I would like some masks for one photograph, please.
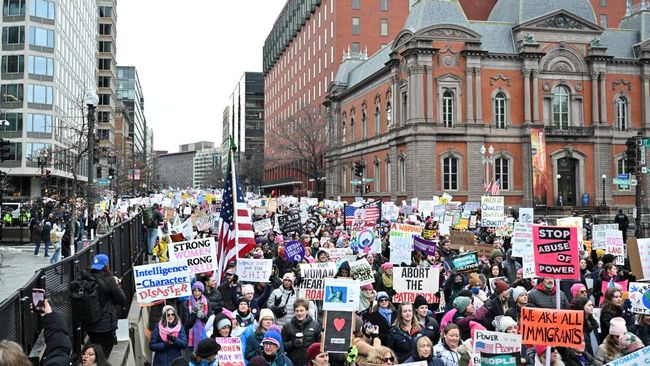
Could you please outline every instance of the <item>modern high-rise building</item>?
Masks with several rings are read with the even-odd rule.
[[[144,111],[144,98],[142,89],[136,67],[132,66],[117,66],[117,97],[122,100],[126,111],[130,114],[130,119],[132,123],[129,127],[129,135],[133,141],[134,156],[138,159],[143,158],[146,153],[146,121]]]
[[[230,147],[229,138],[233,136],[237,149],[235,157],[241,184],[250,190],[259,189],[262,183],[263,173],[261,167],[264,160],[264,83],[263,74],[258,72],[245,72],[237,83],[233,92],[230,96],[227,121],[224,114],[224,122],[223,131],[222,154],[225,162],[221,164],[227,164],[227,158]]]
[[[87,177],[87,159],[75,159],[79,154],[78,147],[86,143],[82,125],[85,120],[86,109],[83,100],[86,89],[95,89],[97,79],[98,25],[98,2],[92,1],[73,2],[48,0],[5,0],[2,4],[3,14],[0,83],[0,137],[10,140],[10,159],[0,164],[0,169],[9,175],[6,194],[18,198],[28,198],[57,192],[66,193],[75,176],[79,181]],[[51,179],[41,178],[49,169]]]
[[[116,55],[117,21],[116,0],[99,0],[98,15],[98,33],[97,74],[97,82],[99,101],[97,108],[97,118],[96,133],[99,139],[101,155],[100,162],[96,167],[96,178],[107,177],[108,165],[115,165],[116,149],[115,139],[116,133],[115,119],[116,109],[116,74],[117,70]]]
[[[220,187],[220,180],[224,178],[221,172],[221,147],[215,148],[205,149],[197,151],[193,161],[194,165],[193,178],[193,188],[198,189],[213,187]]]
[[[207,141],[201,141],[197,142],[179,145],[179,152],[196,151],[207,149],[210,149],[214,147],[215,143]]]

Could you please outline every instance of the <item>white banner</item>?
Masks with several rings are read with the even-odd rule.
[[[342,278],[327,278],[324,280],[325,290],[323,301],[323,310],[328,311],[343,311],[354,312],[358,310],[360,293],[360,282],[355,280]]]
[[[646,238],[644,239],[637,239],[637,244],[640,258],[646,258],[646,260],[641,260],[641,264],[642,268],[643,276],[644,279],[650,279],[650,260],[647,260],[647,258],[650,258],[650,239]]]
[[[623,356],[613,361],[606,364],[605,366],[631,366],[650,365],[650,345],[640,350],[632,353],[628,355]]]
[[[189,266],[190,272],[193,274],[213,271],[217,269],[216,255],[216,246],[214,237],[209,237],[207,238],[180,242],[170,243],[168,246],[168,257],[171,262],[184,262]]]
[[[638,314],[650,314],[650,283],[631,282],[629,285],[629,297],[632,306],[631,311]]]
[[[411,264],[411,256],[413,249],[413,236],[421,234],[422,230],[421,226],[402,224],[392,224],[390,234],[390,262],[398,265],[402,263]]]
[[[160,300],[169,299],[180,297],[187,297],[191,295],[191,287],[190,280],[191,276],[189,267],[186,263],[172,262],[165,262],[147,265],[137,266],[133,267],[137,301],[142,304],[146,304]]]
[[[521,351],[522,339],[521,335],[517,334],[506,333],[483,330],[476,330],[474,337],[474,347],[476,352],[482,352],[494,354],[499,354],[519,352]]]
[[[593,226],[592,235],[592,250],[602,249],[606,249],[607,243],[607,230],[618,230],[618,224],[599,224]]]
[[[272,270],[272,259],[247,259],[241,258],[237,260],[236,271],[240,281],[247,282],[269,282]]]
[[[618,230],[607,230],[606,254],[613,254],[616,258],[616,265],[624,265],[624,243],[623,238],[622,231]]]
[[[425,268],[421,267],[399,267],[395,266],[393,269],[393,288],[397,293],[408,292],[417,292],[436,293],[439,289],[439,267],[429,267]]]
[[[375,282],[372,268],[366,259],[364,258],[353,262],[349,262],[350,268],[350,273],[352,278],[360,281],[360,285],[370,284]]]
[[[301,276],[303,280],[299,287],[304,298],[308,300],[323,300],[325,286],[324,279],[328,277],[334,277],[337,271],[336,264],[332,262],[328,262],[324,263],[314,263],[308,264],[306,263],[300,264]]]
[[[519,208],[519,221],[520,223],[524,223],[533,224],[534,222],[534,209],[532,208]]]
[[[260,232],[265,233],[272,229],[272,226],[270,218],[265,219],[253,222],[253,227],[255,232],[258,233]]]
[[[533,256],[534,253],[533,248],[533,234],[532,229],[534,225],[527,223],[514,222],[514,230],[512,240],[512,257],[519,257],[523,258],[526,256]]]

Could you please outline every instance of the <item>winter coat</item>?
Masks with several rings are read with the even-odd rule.
[[[445,366],[457,366],[460,359],[459,353],[448,348],[443,342],[442,337],[440,342],[434,346],[433,351],[433,355],[438,358],[439,358],[443,361]]]
[[[506,277],[509,283],[513,283],[516,279],[516,275],[517,271],[521,268],[521,265],[517,262],[514,259],[510,258],[511,250],[508,250],[506,254],[506,260],[502,262],[502,266],[504,274]]]
[[[419,356],[417,348],[417,339],[420,337],[415,337],[412,343],[411,356],[404,361],[404,363],[413,363],[422,361],[426,361],[428,366],[446,366],[443,360],[435,356],[433,352],[427,360]]]
[[[623,311],[623,308],[619,307],[609,307],[611,308],[601,310],[600,321],[600,327],[601,331],[600,335],[599,340],[602,343],[607,335],[609,334],[610,323],[612,318],[619,317],[623,318],[626,322],[627,330],[634,330],[634,322],[632,318]]]
[[[166,366],[171,364],[173,360],[182,356],[182,350],[188,347],[188,342],[184,327],[181,326],[178,334],[172,345],[163,341],[160,335],[159,330],[158,323],[154,324],[150,343],[148,344],[151,351],[155,352],[152,366]]]
[[[294,317],[294,302],[298,297],[297,290],[292,287],[289,289],[287,289],[282,286],[273,291],[267,302],[267,307],[272,310],[275,308],[285,307],[286,314],[282,317],[276,319],[274,323],[280,327],[282,327],[287,323]]]
[[[50,220],[45,220],[45,222],[43,224],[43,229],[41,233],[41,240],[46,242],[50,242],[50,235],[52,228],[52,222],[48,221]]]
[[[622,356],[621,352],[617,352],[612,358],[607,357],[606,345],[604,344],[600,344],[597,351],[596,350],[596,354],[594,357],[592,365],[595,366],[602,366],[609,362],[610,362]]]
[[[640,338],[644,345],[650,345],[650,326],[642,324],[638,324],[636,332],[636,335]]]
[[[263,349],[261,343],[264,337],[264,333],[257,335],[257,331],[252,331],[246,336],[245,341],[245,358],[248,362],[254,357],[262,354]]]
[[[486,327],[490,330],[494,330],[498,331],[498,325],[494,324],[495,318],[506,315],[503,309],[504,299],[503,301],[498,294],[486,302],[483,307],[487,310],[485,317],[484,323]],[[507,298],[504,302],[508,302]]]
[[[231,284],[228,280],[224,280],[218,287],[216,290],[220,292],[221,300],[221,306],[231,311],[235,311],[236,307],[235,303],[237,300],[237,286]]]
[[[52,312],[41,317],[41,324],[43,328],[46,347],[44,356],[41,365],[46,366],[57,366],[70,365],[72,348],[71,338],[67,331],[67,327],[63,315],[56,312]]]
[[[378,337],[381,341],[382,346],[387,344],[389,331],[390,328],[394,322],[397,314],[397,310],[394,310],[391,315],[391,319],[390,324],[386,322],[386,319],[380,314],[378,310],[367,314],[366,320],[372,324],[378,326],[379,333]]]
[[[204,291],[204,295],[208,301],[209,311],[210,314],[214,313],[215,309],[224,307],[223,306],[223,301],[221,293],[217,287],[210,292],[209,293],[206,286],[206,291]]]
[[[439,323],[434,317],[427,315],[424,320],[424,324],[421,323],[421,332],[431,340],[432,344],[437,344],[440,338]]]
[[[320,323],[309,316],[308,315],[303,323],[299,322],[295,316],[282,328],[281,333],[286,354],[292,361],[296,365],[303,365],[307,364],[307,349],[312,343],[320,341],[321,335],[321,327]],[[303,339],[302,344],[298,345],[293,342],[296,338],[296,333],[303,333]]]
[[[391,327],[388,334],[388,338],[386,346],[394,351],[397,356],[399,363],[404,363],[405,360],[411,356],[412,349],[414,340],[418,335],[422,335],[419,331],[412,334],[408,334],[401,329],[396,325]]]
[[[549,293],[544,288],[542,284],[540,284],[528,293],[528,303],[532,304],[536,307],[550,309],[556,309],[556,298],[555,291],[557,290],[555,286],[553,288]],[[567,298],[564,293],[560,292],[560,301],[561,309],[569,309],[569,303]]]
[[[117,329],[117,324],[119,317],[119,310],[126,305],[126,297],[121,287],[116,282],[113,277],[105,272],[97,271],[82,271],[82,278],[93,278],[99,282],[100,286],[98,286],[99,302],[102,306],[104,313],[96,322],[86,326],[86,331],[90,333],[100,333],[111,332]]]
[[[34,242],[37,240],[41,241],[41,233],[42,232],[38,231],[37,227],[39,223],[37,217],[32,217],[32,218],[29,223],[30,241],[30,242]]]

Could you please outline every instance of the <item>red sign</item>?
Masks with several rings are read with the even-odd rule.
[[[557,279],[580,279],[579,264],[579,253],[577,231],[576,227],[563,227],[533,226],[533,232],[535,271],[535,275],[541,277],[549,277]]]

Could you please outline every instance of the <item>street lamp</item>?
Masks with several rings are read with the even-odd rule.
[[[91,89],[85,91],[84,102],[88,108],[87,113],[88,127],[87,142],[88,170],[87,174],[88,178],[87,193],[87,201],[88,219],[90,220],[92,214],[93,202],[93,194],[94,164],[93,154],[94,152],[94,133],[95,113],[96,107],[99,102],[99,98],[96,92]]]
[[[601,205],[604,206],[606,206],[606,195],[605,197],[606,191],[605,193],[606,179],[607,177],[604,173],[601,177],[602,181],[602,201]]]
[[[492,145],[491,144],[487,150],[485,146],[486,145],[482,145],[480,149],[480,152],[482,156],[482,163],[484,166],[484,182],[486,185],[490,183],[489,174],[490,168],[491,163],[492,165],[493,159],[494,149]]]
[[[41,149],[41,150],[37,159],[38,165],[40,169],[41,179],[41,196],[44,197],[47,193],[47,189],[46,185],[49,177],[49,170],[45,170],[49,163],[49,152],[45,149]]]
[[[563,198],[560,191],[560,183],[561,175],[559,174],[556,175],[557,181],[556,180],[557,194],[557,201],[559,206],[563,206]]]

